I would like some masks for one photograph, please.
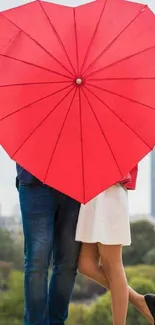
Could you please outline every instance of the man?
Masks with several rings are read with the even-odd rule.
[[[80,249],[80,243],[75,242],[75,231],[80,207],[80,203],[57,191],[43,184],[33,176],[17,165],[17,187],[19,191],[20,202],[23,224],[24,239],[25,283],[25,304],[24,325],[63,325],[68,315],[68,309],[77,271],[77,266]],[[49,290],[48,289],[48,272],[52,256],[53,261],[52,274],[50,281]]]

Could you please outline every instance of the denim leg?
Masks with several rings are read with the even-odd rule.
[[[20,186],[19,189],[20,202],[23,222],[23,228],[25,243],[25,306],[24,325],[48,325],[48,270],[52,252],[53,245],[54,223],[54,218],[57,207],[57,199],[51,189],[45,186],[39,186],[28,185],[24,186]]]
[[[62,198],[58,213],[56,217],[55,224],[54,244],[53,255],[53,270],[51,279],[50,283],[49,298],[49,325],[63,325],[68,316],[68,309],[71,296],[74,285],[75,279],[77,272],[77,267],[78,259],[80,251],[80,243],[75,242],[75,234],[77,221],[79,212],[80,204],[74,200],[66,196],[62,196]]]

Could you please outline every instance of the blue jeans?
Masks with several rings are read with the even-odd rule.
[[[24,252],[25,256],[25,304],[24,325],[63,325],[68,316],[68,309],[77,271],[77,266],[80,249],[80,243],[75,242],[75,234],[80,204],[76,201],[45,185],[19,185],[19,191],[20,203],[22,215],[25,244]],[[53,263],[52,274],[48,290],[48,273],[51,257],[53,258]]]

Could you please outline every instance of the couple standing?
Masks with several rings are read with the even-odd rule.
[[[122,262],[122,245],[129,245],[131,242],[127,190],[135,187],[137,175],[137,167],[134,168],[129,175],[119,183],[106,190],[84,206],[71,198],[43,184],[37,179],[22,168],[17,165],[17,186],[19,191],[20,203],[22,215],[24,236],[25,241],[24,245],[25,273],[25,306],[24,325],[63,325],[68,316],[68,309],[73,288],[77,272],[77,268],[83,274],[111,291],[112,308],[113,318],[113,325],[125,325],[129,300],[153,325],[155,317],[155,295],[150,295],[142,296],[128,286],[127,281]],[[52,274],[48,290],[48,274],[51,258],[53,262]]]

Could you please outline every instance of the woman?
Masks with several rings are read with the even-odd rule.
[[[79,271],[86,276],[97,282],[111,291],[112,308],[113,318],[113,325],[125,325],[126,321],[128,305],[128,300],[138,309],[143,313],[150,323],[155,324],[155,295],[151,295],[141,296],[128,286],[126,277],[122,261],[122,246],[127,246],[131,244],[130,224],[128,206],[128,198],[127,189],[135,189],[138,169],[137,165],[126,178],[121,182],[109,188],[85,205],[81,206],[77,227],[76,236],[76,240],[83,242],[79,262]]]

